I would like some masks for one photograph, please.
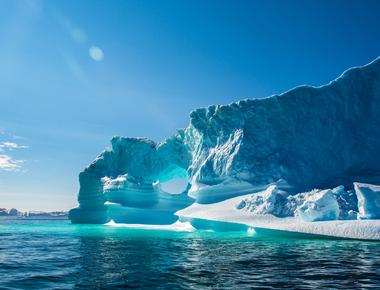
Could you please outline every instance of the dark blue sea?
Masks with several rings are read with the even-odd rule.
[[[66,220],[18,220],[0,219],[0,289],[123,289],[127,288],[150,289],[349,289],[380,289],[380,242],[372,242],[349,240],[279,238],[258,236],[245,232],[214,232],[200,231],[189,233],[181,232],[119,228],[101,225],[72,225]]]

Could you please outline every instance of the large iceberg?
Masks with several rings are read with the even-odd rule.
[[[380,74],[380,57],[367,65],[350,69],[328,84],[320,87],[300,86],[282,94],[260,99],[244,100],[227,105],[215,105],[194,110],[190,115],[190,123],[187,128],[178,130],[173,136],[158,144],[146,138],[114,137],[111,141],[111,148],[104,151],[79,175],[80,189],[78,197],[79,207],[70,211],[70,219],[75,223],[105,223],[110,221],[164,224],[174,222],[177,218],[175,212],[193,203],[209,205],[233,198],[266,190],[268,185],[276,184],[275,189],[268,197],[274,203],[290,199],[282,191],[291,196],[317,188],[323,189],[303,197],[303,203],[293,213],[312,221],[329,219],[356,218],[357,212],[352,210],[358,202],[352,186],[352,182],[380,183]],[[187,178],[188,188],[181,194],[173,194],[162,191],[161,184],[176,178]],[[364,205],[359,195],[359,207],[369,209],[369,205]],[[327,190],[340,185],[348,190]],[[368,218],[360,212],[359,217]],[[369,218],[377,216],[372,213]],[[364,193],[365,198],[370,195]]]

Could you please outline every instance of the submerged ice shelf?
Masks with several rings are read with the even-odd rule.
[[[229,215],[223,215],[223,222],[239,220],[245,225],[262,220],[262,216],[272,224],[282,225],[281,230],[312,229],[317,234],[327,235],[356,236],[343,234],[352,231],[360,234],[360,238],[378,237],[378,228],[376,219],[380,219],[380,187],[371,184],[380,184],[380,76],[380,57],[367,65],[347,70],[337,79],[322,87],[300,86],[283,94],[261,99],[245,100],[227,105],[216,105],[195,110],[190,115],[190,124],[163,142],[157,143],[145,138],[114,137],[111,141],[111,148],[104,151],[79,175],[80,189],[78,196],[79,207],[70,211],[70,218],[73,223],[106,223],[112,220],[116,223],[168,225],[176,222],[179,214],[181,219],[191,218],[188,214],[195,208],[202,208],[202,217],[209,215],[225,202],[239,200]],[[187,178],[188,187],[181,194],[173,194],[163,191],[161,184],[176,178]]]

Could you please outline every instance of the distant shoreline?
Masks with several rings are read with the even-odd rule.
[[[67,219],[68,217],[68,212],[66,211],[53,211],[49,212],[39,211],[29,211],[23,212],[18,210],[14,208],[10,209],[0,208],[0,218],[15,218],[20,219],[24,218],[33,219],[41,219],[52,218],[56,219],[58,218],[63,219]]]

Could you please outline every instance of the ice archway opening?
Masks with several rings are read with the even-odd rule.
[[[192,200],[187,194],[188,183],[187,178],[187,169],[191,160],[191,156],[182,142],[181,135],[177,134],[164,142],[158,143],[145,138],[134,138],[114,137],[111,141],[111,148],[102,152],[91,165],[79,174],[80,190],[78,197],[79,207],[71,211],[70,218],[74,223],[104,223],[113,220],[120,223],[142,223],[165,224],[173,222],[178,218],[173,213],[191,204]]]
[[[189,189],[190,186],[189,179],[184,177],[182,178],[174,178],[165,182],[161,183],[161,189],[165,192],[172,194],[181,194],[185,192]]]

